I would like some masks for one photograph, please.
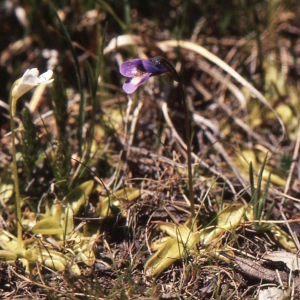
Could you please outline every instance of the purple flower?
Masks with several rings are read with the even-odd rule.
[[[142,59],[133,59],[132,61],[128,61],[123,63],[120,68],[120,73],[124,76],[129,78],[123,85],[123,90],[128,94],[132,93],[142,84],[146,81],[149,77],[163,74],[164,73],[169,72],[168,68],[163,64],[161,58],[155,57],[148,60]]]

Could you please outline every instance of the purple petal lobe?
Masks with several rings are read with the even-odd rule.
[[[127,94],[131,94],[132,93],[142,84],[152,75],[150,73],[146,73],[139,76],[137,76],[126,81],[123,85],[123,89]]]
[[[133,59],[132,61],[128,61],[123,63],[120,68],[120,72],[123,76],[131,78],[136,76],[140,76],[144,73],[151,73],[151,76],[159,75],[164,73],[168,71],[166,67],[162,64],[156,64],[152,61],[151,60],[139,59]]]
[[[140,59],[134,59],[131,61],[127,61],[123,63],[122,64],[120,68],[120,72],[123,76],[132,78],[133,77],[141,75],[138,72],[144,70],[142,61],[144,60]]]
[[[123,85],[123,90],[126,92],[124,93],[131,94],[139,87],[137,86],[132,85],[130,82],[125,82]]]

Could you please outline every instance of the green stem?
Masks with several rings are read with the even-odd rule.
[[[181,80],[178,82],[182,101],[184,109],[186,135],[187,153],[187,162],[188,178],[189,196],[191,208],[191,217],[193,218],[195,217],[194,198],[193,183],[192,172],[192,168],[191,147],[191,129],[189,119],[188,108],[187,103],[185,97],[183,86]]]
[[[189,197],[190,203],[191,217],[193,218],[195,217],[194,198],[193,184],[192,171],[191,145],[191,128],[189,119],[189,115],[188,106],[185,97],[182,81],[179,75],[172,64],[167,60],[161,57],[155,57],[151,59],[156,63],[159,64],[163,64],[168,70],[168,72],[171,76],[178,84],[180,90],[180,94],[184,110],[185,124],[187,152],[187,161],[188,181]]]
[[[10,96],[10,116],[11,136],[12,149],[13,167],[13,172],[15,191],[15,203],[16,207],[17,225],[17,237],[20,243],[21,241],[22,243],[22,235],[21,214],[20,194],[19,185],[17,166],[16,152],[15,137],[14,114],[15,110],[16,102],[12,96]]]

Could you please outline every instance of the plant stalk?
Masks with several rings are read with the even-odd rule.
[[[192,173],[192,168],[191,147],[191,129],[189,119],[188,110],[188,106],[185,97],[183,86],[181,80],[178,82],[182,101],[184,107],[185,127],[186,134],[187,154],[187,164],[188,178],[189,196],[191,208],[191,217],[193,218],[195,217],[194,198],[193,182]]]
[[[16,154],[15,135],[15,126],[14,122],[15,108],[15,99],[10,95],[10,115],[11,137],[12,148],[13,168],[14,185],[15,191],[15,204],[16,208],[15,208],[17,220],[17,237],[19,242],[22,242],[22,235],[21,214],[20,194],[19,185],[18,175],[17,164]]]
[[[171,76],[178,84],[180,92],[180,96],[183,104],[185,121],[186,140],[187,150],[186,148],[187,156],[187,161],[188,181],[189,197],[190,203],[191,217],[193,218],[195,217],[194,196],[193,186],[192,169],[191,146],[191,128],[189,119],[189,115],[187,102],[186,100],[183,86],[182,81],[179,75],[172,64],[167,60],[161,57],[155,57],[154,59],[155,61],[163,64],[168,70],[168,72]]]

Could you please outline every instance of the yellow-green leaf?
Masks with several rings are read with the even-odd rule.
[[[52,235],[57,234],[61,234],[65,231],[64,230],[57,221],[57,220],[51,217],[44,219],[37,222],[35,226],[33,227],[31,231],[35,234]]]
[[[110,196],[103,199],[99,202],[98,209],[97,209],[100,216],[104,218],[111,215],[111,207],[113,206],[118,207],[123,203],[126,201],[132,201],[140,196],[140,189],[136,188],[124,188],[115,192]],[[121,214],[125,217],[127,215],[125,214]]]
[[[68,204],[70,204],[73,210],[75,215],[77,214],[81,206],[83,205],[93,189],[94,181],[92,180],[85,182],[80,185],[74,189],[67,195],[63,201],[63,203]]]
[[[0,257],[1,259],[5,259],[7,261],[15,261],[17,259],[17,255],[13,252],[6,250],[0,250]]]

